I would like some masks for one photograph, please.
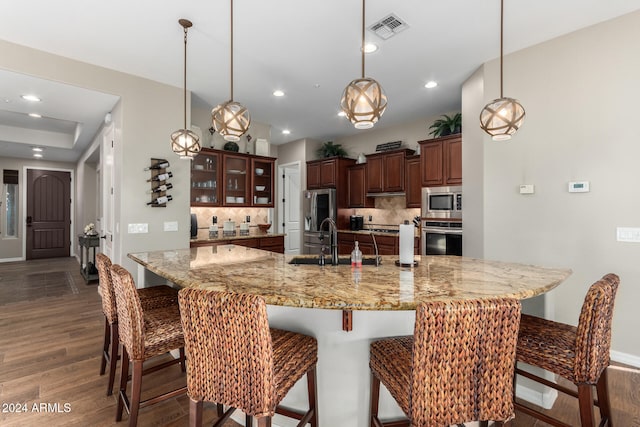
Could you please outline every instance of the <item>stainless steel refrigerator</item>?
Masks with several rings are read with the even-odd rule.
[[[325,246],[329,250],[331,243],[331,235],[327,224],[323,227],[322,234],[319,227],[324,219],[331,217],[335,223],[337,217],[336,194],[336,189],[319,189],[315,190],[303,190],[304,233],[303,254],[320,254],[322,247]],[[324,235],[324,241],[320,240],[320,234]]]

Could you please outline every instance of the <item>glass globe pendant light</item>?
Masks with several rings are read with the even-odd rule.
[[[491,135],[494,141],[498,141],[509,140],[514,133],[517,132],[524,122],[525,115],[525,111],[522,105],[515,99],[503,96],[503,30],[504,0],[501,0],[500,42],[500,98],[492,101],[484,107],[480,114],[480,123],[481,127],[487,134]]]
[[[186,105],[187,95],[186,85],[187,65],[187,38],[188,28],[192,27],[192,22],[186,19],[179,19],[179,24],[184,28],[184,79],[183,83],[184,107],[184,128],[176,131],[171,134],[171,149],[183,159],[191,159],[198,154],[201,149],[199,138],[196,134],[187,128],[187,109]]]
[[[230,33],[231,31],[230,68],[230,100],[216,106],[212,111],[212,124],[215,130],[227,141],[238,142],[240,137],[248,131],[251,120],[250,115],[246,107],[239,103],[233,100],[233,0],[230,0],[231,18]]]
[[[362,43],[361,47],[362,63],[362,77],[351,81],[344,91],[341,100],[341,108],[349,119],[357,129],[367,129],[373,127],[385,111],[387,104],[387,98],[381,85],[374,79],[365,77],[365,0],[362,0]]]

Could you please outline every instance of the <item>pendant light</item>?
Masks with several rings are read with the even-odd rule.
[[[231,35],[230,52],[230,99],[224,103],[218,105],[212,111],[212,122],[213,126],[218,133],[223,136],[224,140],[235,142],[239,141],[240,137],[248,131],[251,121],[249,112],[243,105],[237,102],[233,101],[233,0],[230,0],[231,19],[230,30]]]
[[[487,134],[491,135],[494,141],[508,140],[522,126],[525,116],[525,111],[522,105],[515,99],[503,96],[503,28],[504,0],[501,0],[500,39],[500,98],[494,100],[485,106],[480,114],[480,121],[481,127]]]
[[[344,90],[341,100],[341,108],[349,119],[357,129],[367,129],[373,127],[385,111],[387,104],[387,98],[381,85],[374,79],[365,77],[365,0],[362,0],[362,41],[361,50],[362,74],[361,78],[353,80],[349,84]]]
[[[191,159],[198,154],[201,148],[198,136],[193,132],[187,128],[187,108],[186,104],[187,100],[186,77],[187,73],[187,38],[188,28],[192,27],[192,22],[186,19],[179,19],[179,24],[184,28],[184,79],[183,83],[184,91],[184,128],[176,131],[171,134],[171,149],[183,159]]]

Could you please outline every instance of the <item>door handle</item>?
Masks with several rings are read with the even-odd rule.
[[[26,221],[27,227],[31,227],[32,225],[32,216],[27,216]]]
[[[105,235],[101,236],[101,239],[106,239],[107,235],[106,237],[106,233]]]

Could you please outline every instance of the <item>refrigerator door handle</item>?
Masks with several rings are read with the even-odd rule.
[[[311,203],[310,202],[311,208],[311,231],[316,231],[318,230],[317,217],[317,194],[316,192],[312,192]]]

